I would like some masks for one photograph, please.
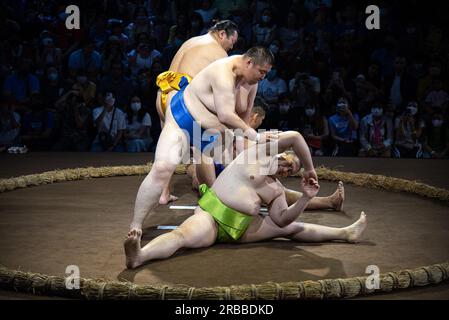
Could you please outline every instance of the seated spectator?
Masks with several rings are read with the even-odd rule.
[[[17,145],[20,141],[20,115],[14,111],[14,105],[7,100],[3,98],[0,105],[0,153],[12,146]]]
[[[421,144],[418,142],[425,127],[425,123],[420,117],[418,113],[418,105],[415,101],[411,101],[402,115],[396,118],[395,125],[395,156],[398,158],[419,158],[421,151]]]
[[[101,51],[103,50],[106,43],[110,35],[110,31],[107,28],[107,19],[103,14],[99,14],[96,18],[94,26],[90,27],[89,38],[90,38],[95,42],[95,46],[96,50]]]
[[[200,14],[206,27],[210,27],[212,24],[212,20],[218,16],[218,12],[217,9],[212,7],[212,0],[202,0],[201,3],[201,8],[194,11],[199,14]]]
[[[161,58],[161,53],[148,44],[142,43],[138,45],[137,50],[132,50],[128,55],[129,62],[132,75],[136,77],[140,70],[144,68],[150,69],[153,63]]]
[[[31,69],[32,61],[29,59],[22,59],[19,66],[18,71],[14,73],[6,78],[4,84],[3,89],[3,93],[6,98],[12,98],[12,102],[16,104],[19,112],[25,112],[30,105],[31,96],[40,93],[40,81],[35,75],[31,74]]]
[[[169,45],[176,45],[174,42],[176,37],[174,36],[178,33],[186,34],[186,38],[190,38],[191,34],[191,23],[187,14],[183,12],[179,12],[177,18],[177,22],[176,24],[171,26],[169,32],[169,37],[167,43]]]
[[[91,81],[89,81],[86,73],[83,69],[79,69],[77,73],[76,81],[72,87],[72,90],[76,90],[80,93],[83,98],[85,103],[86,103],[87,107],[92,108],[95,102],[96,92],[96,84]]]
[[[320,79],[311,75],[307,73],[297,72],[294,78],[289,81],[289,89],[292,94],[295,106],[302,109],[308,104],[312,103],[317,100],[320,90],[321,85],[320,83]]]
[[[133,81],[124,75],[124,67],[121,62],[117,61],[112,63],[110,72],[109,72],[101,79],[99,87],[99,97],[100,101],[103,101],[103,93],[108,92],[116,92],[116,106],[123,110],[136,89],[134,81]]]
[[[58,70],[54,66],[50,66],[47,70],[45,79],[42,80],[42,96],[45,107],[46,106],[49,108],[54,108],[55,102],[61,97],[64,92],[64,88],[65,86],[62,79],[60,78]]]
[[[81,49],[76,50],[70,54],[68,65],[70,72],[72,76],[76,75],[79,70],[85,70],[92,69],[97,72],[101,71],[102,63],[101,57],[100,53],[95,50],[95,42],[91,39],[83,40]]]
[[[296,12],[290,11],[287,17],[286,26],[281,28],[280,29],[279,35],[282,46],[283,51],[288,52],[292,52],[299,47],[300,39],[300,33],[298,20]]]
[[[110,73],[111,65],[116,62],[119,62],[124,65],[125,69],[127,68],[128,64],[128,58],[120,41],[117,36],[110,36],[106,42],[104,51],[102,55],[102,73],[105,74]]]
[[[259,21],[253,28],[253,39],[252,44],[255,45],[269,46],[274,39],[276,33],[277,27],[273,20],[273,14],[271,8],[265,8],[263,11]]]
[[[133,17],[133,21],[125,28],[125,33],[129,40],[129,47],[135,47],[138,43],[138,35],[142,33],[151,34],[151,24],[147,10],[144,6],[140,6],[135,9]]]
[[[325,143],[328,138],[329,134],[328,122],[326,118],[320,112],[320,108],[316,108],[316,104],[308,104],[304,109],[304,114],[301,119],[300,124],[300,130],[310,149],[311,155],[316,156],[323,156],[325,153]]]
[[[61,49],[55,47],[53,39],[49,37],[45,37],[47,38],[42,39],[40,48],[36,52],[36,59],[39,70],[46,70],[47,66],[52,65],[60,68],[62,60],[62,53]]]
[[[204,27],[204,23],[202,18],[201,15],[195,12],[191,15],[190,19],[191,23],[191,37],[193,37],[206,34],[208,31],[208,29]]]
[[[370,114],[362,118],[360,125],[360,140],[361,148],[359,151],[359,156],[366,157],[391,157],[391,151],[393,140],[393,124],[390,118],[383,114],[383,104],[377,103],[372,105]]]
[[[342,97],[338,101],[336,108],[336,114],[329,118],[329,128],[331,137],[335,143],[335,147],[332,156],[355,156],[357,143],[356,138],[356,134],[358,127],[358,116],[352,113],[347,99]]]
[[[264,99],[268,105],[267,115],[267,119],[269,119],[269,123],[266,124],[272,128],[277,128],[279,116],[278,103],[279,105],[279,98],[282,94],[287,93],[287,87],[286,82],[282,78],[278,77],[276,67],[273,67],[264,79],[259,83],[257,95]]]
[[[289,96],[288,93],[282,93],[279,97],[278,102],[278,106],[279,106],[278,110],[279,112],[276,116],[272,113],[272,118],[279,118],[279,120],[275,122],[279,124],[274,128],[278,128],[282,131],[286,131],[291,130],[294,124],[292,120],[292,104]]]
[[[412,77],[407,74],[406,69],[407,63],[405,57],[398,54],[395,58],[394,74],[390,77],[386,78],[386,94],[389,99],[395,106],[397,111],[402,107],[404,102],[409,101],[412,99],[416,99],[416,92],[417,86],[416,82]]]
[[[53,151],[88,151],[90,142],[88,132],[88,128],[90,117],[90,111],[87,107],[81,94],[77,90],[72,90],[63,96],[57,103],[57,108],[60,114],[61,132],[60,130],[59,138],[53,147]]]
[[[31,98],[31,111],[26,113],[23,119],[21,142],[30,150],[35,151],[49,151],[53,143],[53,134],[55,126],[55,117],[53,112],[47,110],[43,104],[40,96],[36,94]]]
[[[352,95],[347,89],[345,82],[346,72],[344,68],[335,68],[333,72],[327,88],[324,94],[323,98],[327,106],[334,106],[336,101],[341,97],[345,98],[349,101],[352,97]],[[324,113],[329,114],[331,110],[325,110]]]
[[[449,151],[449,128],[448,124],[444,120],[443,114],[441,110],[437,110],[432,116],[431,125],[427,126],[424,132],[423,137],[423,147],[424,151],[423,156],[425,158],[447,158]]]
[[[109,24],[111,31],[111,35],[116,37],[119,39],[121,47],[125,49],[127,49],[129,45],[129,41],[128,36],[126,36],[123,32],[123,27],[122,22],[121,20],[111,19],[109,23]]]
[[[449,101],[449,96],[447,92],[443,88],[443,84],[441,79],[434,79],[432,85],[432,87],[425,100],[426,110],[427,114],[431,115],[435,109],[442,109],[444,114],[446,112]]]
[[[106,151],[111,152],[124,152],[123,139],[124,133],[126,129],[126,114],[115,106],[115,95],[111,92],[107,92],[104,99],[104,105],[93,110],[93,117],[94,125],[97,129],[97,134],[92,144],[91,151],[96,152]]]
[[[127,124],[125,134],[126,152],[146,152],[150,150],[150,146],[152,142],[152,139],[150,135],[150,129],[152,125],[152,121],[150,116],[142,106],[140,98],[135,95],[131,100],[130,106],[126,107],[127,120]]]

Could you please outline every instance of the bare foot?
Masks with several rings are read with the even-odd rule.
[[[141,225],[136,225],[138,224],[131,223],[130,227],[130,231],[128,232],[127,237],[131,236],[132,232],[134,231],[138,233],[142,234],[142,229]]]
[[[345,228],[347,233],[347,241],[350,243],[356,243],[360,242],[361,236],[367,225],[366,213],[362,212],[361,213],[360,218],[354,223],[351,225]]]
[[[171,195],[166,196],[162,194],[159,200],[159,204],[161,205],[165,205],[171,202],[177,201],[178,199],[178,197]]]
[[[135,230],[132,230],[127,238],[124,243],[124,247],[126,256],[126,267],[129,269],[133,269],[140,265],[141,263],[139,257],[141,249],[140,246],[140,242],[142,233]]]
[[[344,186],[342,181],[339,181],[337,189],[330,197],[331,205],[334,210],[338,211],[342,211],[343,209],[343,205],[345,198],[345,193]]]

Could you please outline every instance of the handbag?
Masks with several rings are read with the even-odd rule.
[[[102,146],[104,150],[108,150],[109,148],[113,146],[115,138],[111,136],[111,132],[114,119],[116,110],[115,106],[114,108],[114,111],[111,119],[110,126],[108,132],[99,132],[99,139]]]

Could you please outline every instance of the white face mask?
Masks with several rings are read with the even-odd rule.
[[[307,108],[309,109],[305,109],[305,114],[309,117],[311,117],[315,115],[315,109],[313,108]]]
[[[269,16],[266,15],[262,16],[262,21],[266,23],[268,23],[271,19],[271,17]]]
[[[418,110],[418,108],[414,106],[408,106],[407,109],[408,112],[413,116],[417,114]]]
[[[378,117],[382,116],[383,112],[383,109],[379,108],[373,108],[372,107],[371,112],[374,117]]]
[[[110,96],[106,98],[105,101],[106,105],[111,106],[113,106],[115,103],[115,99],[112,97]]]
[[[139,102],[135,102],[131,103],[131,109],[136,112],[140,110],[141,108],[141,103]]]
[[[435,127],[440,127],[442,126],[444,121],[439,119],[436,119],[432,120],[432,125]]]

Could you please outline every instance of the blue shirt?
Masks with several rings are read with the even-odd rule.
[[[84,53],[84,49],[80,49],[75,51],[70,55],[68,65],[70,69],[82,69],[86,70],[90,68],[94,67],[97,69],[101,69],[102,64],[101,61],[101,56],[98,52],[94,50],[90,55],[89,57],[86,57]]]
[[[345,139],[349,139],[353,140],[356,139],[357,135],[356,131],[351,129],[349,123],[349,118],[350,117],[346,116],[343,117],[338,114],[335,114],[329,118],[329,126],[330,126],[334,129],[335,133],[335,135],[341,138]],[[353,116],[356,121],[357,121],[358,116],[354,115]]]
[[[30,73],[25,79],[20,77],[16,74],[12,74],[5,79],[3,90],[5,94],[12,94],[18,102],[24,101],[27,98],[29,98],[31,94],[40,92],[40,83],[38,78]]]

